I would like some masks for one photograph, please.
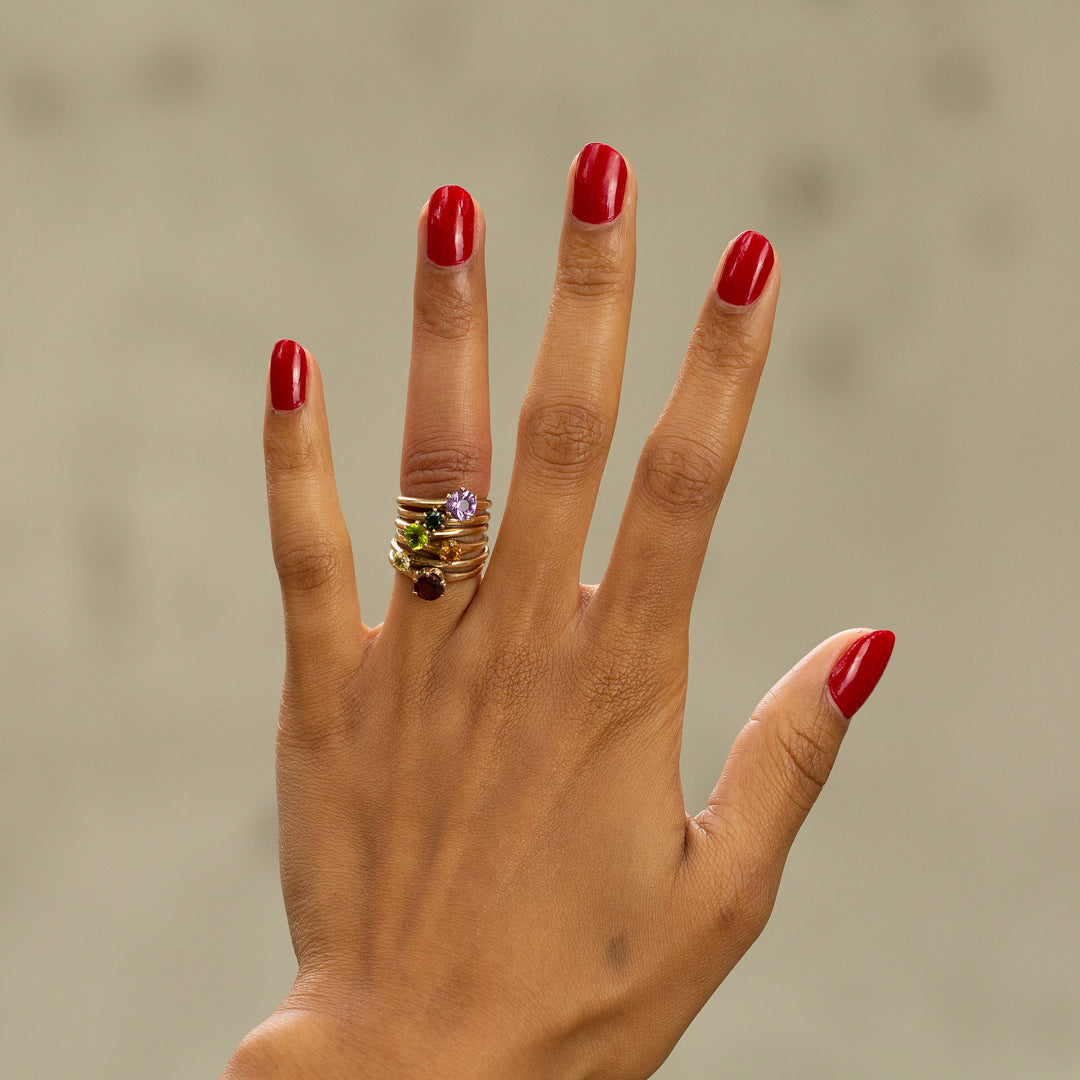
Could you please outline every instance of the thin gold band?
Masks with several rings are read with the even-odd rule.
[[[457,525],[434,529],[424,529],[430,537],[459,537],[479,535],[484,531],[484,523],[480,525]],[[407,525],[423,525],[423,518],[415,518],[411,521],[404,517],[394,517],[394,524],[402,530]]]
[[[418,576],[426,571],[438,570],[448,580],[458,581],[467,579],[477,575],[482,571],[486,555],[481,560],[472,560],[468,563],[463,563],[458,570],[458,564],[431,564],[417,563],[413,561],[409,552],[405,551],[393,544],[388,554],[389,562],[415,581]],[[410,566],[405,569],[396,566],[393,561],[394,555],[401,552],[409,557]]]
[[[446,499],[445,495],[442,499],[427,499],[399,496],[397,502],[399,506],[406,508],[440,509],[445,505]],[[476,499],[476,512],[489,508],[493,504],[487,499]]]
[[[470,551],[466,551],[463,546],[459,545],[459,551],[453,559],[446,558],[440,551],[413,550],[398,537],[394,537],[391,542],[392,547],[408,555],[412,564],[422,562],[451,569],[456,566],[463,564],[472,564],[478,559],[485,559],[489,553],[486,542],[469,545]]]
[[[465,580],[481,574],[489,553],[486,528],[490,515],[486,512],[492,501],[479,499],[465,488],[457,488],[442,499],[422,499],[400,495],[397,500],[396,532],[387,555],[392,566],[407,575],[414,582],[413,591],[426,602],[442,597],[447,583]]]
[[[415,579],[415,572],[431,569],[439,569],[447,576],[457,579],[471,576],[471,571],[482,569],[488,553],[484,552],[482,556],[473,559],[456,561],[452,563],[444,563],[436,561],[418,560],[411,553],[392,542],[389,556],[392,562],[395,553],[401,553],[408,556],[409,565],[406,571]]]

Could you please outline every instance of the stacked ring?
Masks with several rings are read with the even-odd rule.
[[[446,582],[465,580],[480,574],[488,554],[486,526],[489,520],[490,500],[480,500],[470,491],[460,487],[442,500],[429,500],[399,496],[397,502],[396,534],[391,542],[389,557],[391,565],[411,578],[415,594],[426,601],[436,600],[444,593]]]

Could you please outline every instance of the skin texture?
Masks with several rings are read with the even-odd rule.
[[[243,1041],[224,1076],[633,1078],[651,1075],[769,918],[789,846],[832,768],[847,723],[826,690],[833,664],[865,630],[844,631],[819,645],[769,691],[737,739],[707,807],[692,816],[684,807],[679,771],[691,604],[714,519],[738,452],[769,344],[780,279],[778,259],[757,302],[743,308],[716,297],[723,256],[709,284],[672,395],[643,449],[609,565],[599,585],[579,584],[581,555],[616,418],[634,283],[637,184],[630,168],[620,215],[598,226],[573,218],[576,157],[567,177],[567,201],[550,312],[520,417],[515,463],[501,526],[484,577],[452,584],[436,603],[417,599],[407,576],[368,556],[365,572],[395,574],[385,622],[366,626],[359,610],[351,547],[336,493],[320,368],[309,353],[306,403],[295,411],[274,412],[267,389],[265,449],[272,543],[282,588],[287,649],[277,744],[281,878],[299,974],[281,1008]],[[483,212],[476,206],[473,254],[461,267],[437,267],[426,258],[427,205],[418,222],[414,328],[400,483],[405,495],[439,498],[460,485],[488,497],[490,462]]]

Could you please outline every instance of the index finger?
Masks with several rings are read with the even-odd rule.
[[[673,390],[663,411],[645,443],[607,568],[589,606],[587,618],[613,627],[626,640],[649,640],[663,650],[657,635],[684,640],[692,602],[716,514],[737,457],[770,343],[781,274],[770,242],[757,232],[744,232],[729,244],[702,309]]]

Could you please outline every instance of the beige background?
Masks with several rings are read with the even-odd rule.
[[[487,213],[496,522],[508,479],[518,409],[547,308],[568,163],[585,141],[609,141],[633,161],[640,183],[638,284],[621,415],[583,573],[599,580],[640,445],[666,398],[711,274],[728,238],[747,226],[767,232],[782,256],[784,279],[774,344],[739,465],[719,518],[696,604],[682,772],[688,808],[702,807],[738,726],[775,679],[822,638],[850,626],[892,627],[899,639],[886,679],[854,724],[835,773],[794,850],[771,924],[660,1069],[663,1079],[1080,1076],[1077,652],[1077,212],[1080,5],[976,0],[493,3],[47,2],[5,3],[0,18],[0,289],[4,467],[0,475],[0,676],[3,746],[0,780],[0,1072],[9,1077],[216,1077],[239,1039],[280,1001],[295,972],[277,879],[272,746],[283,656],[279,594],[268,542],[260,442],[266,362],[277,337],[294,336],[318,354],[324,372],[338,477],[369,622],[381,619],[393,575],[384,558],[397,475],[410,328],[415,216],[442,183],[468,186]]]

